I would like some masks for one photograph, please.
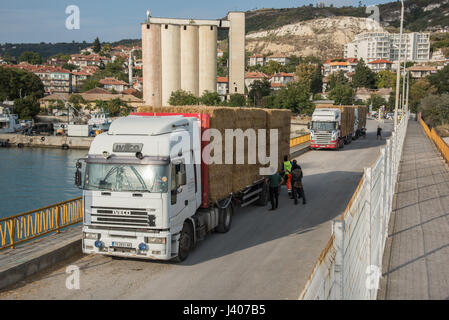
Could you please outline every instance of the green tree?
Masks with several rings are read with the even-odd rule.
[[[19,57],[19,62],[27,62],[34,65],[38,65],[43,63],[43,60],[41,56],[38,52],[24,51]]]
[[[355,69],[355,73],[352,79],[353,86],[356,88],[374,88],[376,80],[376,75],[365,63],[363,59],[360,59],[360,60]]]
[[[429,126],[434,127],[441,125],[449,124],[449,94],[435,95],[431,94],[422,99],[419,109],[422,113],[423,118]]]
[[[264,73],[272,75],[273,74],[281,72],[283,69],[282,65],[277,62],[278,61],[270,60],[262,69]]]
[[[446,66],[435,74],[428,76],[428,79],[430,83],[433,87],[437,88],[437,92],[440,94],[447,93],[449,93],[449,65]]]
[[[298,82],[302,83],[310,87],[313,75],[314,75],[316,68],[316,66],[308,63],[302,62],[297,66],[296,70],[296,74],[298,78]]]
[[[382,97],[376,94],[371,94],[370,98],[367,101],[367,105],[373,107],[373,110],[378,110],[380,106],[385,106],[387,105],[387,101]]]
[[[95,88],[98,87],[102,87],[98,80],[90,79],[88,79],[84,81],[81,87],[81,92],[85,92]]]
[[[348,105],[353,104],[354,96],[354,91],[349,84],[343,84],[337,83],[334,88],[330,91],[328,97],[333,100],[334,100],[336,105]]]
[[[31,95],[35,96],[38,99],[43,97],[44,93],[44,87],[42,82],[39,77],[32,73],[22,70],[11,68],[5,67],[0,69],[0,98],[2,101],[7,99],[10,100],[24,98]]]
[[[62,69],[63,68],[67,70],[74,71],[72,70],[76,70],[79,68],[75,65],[70,63],[66,63],[62,65]]]
[[[246,99],[244,95],[236,93],[232,94],[231,94],[228,101],[227,100],[227,105],[231,107],[242,107],[246,105]]]
[[[72,103],[73,107],[78,110],[80,110],[82,104],[84,104],[84,106],[87,102],[84,99],[80,94],[72,94],[69,99],[68,102]]]
[[[376,81],[376,86],[378,89],[385,88],[395,88],[396,84],[396,74],[388,70],[383,70],[378,73],[377,72]]]
[[[316,94],[317,93],[321,93],[323,90],[323,77],[321,69],[322,69],[322,65],[320,64],[319,63],[317,67],[316,67],[314,72],[312,76],[310,88],[312,93]]]
[[[101,44],[98,37],[96,37],[93,43],[93,50],[95,53],[99,53],[101,50]]]
[[[262,80],[263,81],[258,80],[254,81],[250,86],[250,88],[248,96],[249,100],[256,106],[261,106],[262,104],[263,97],[270,95],[271,91],[271,86],[270,82],[266,79]]]
[[[418,109],[420,103],[423,98],[430,94],[436,94],[437,92],[437,88],[433,87],[430,83],[428,79],[420,79],[414,83],[410,86],[409,101],[409,108],[411,111],[417,113]]]
[[[340,71],[336,73],[332,73],[329,80],[329,84],[327,88],[327,91],[331,91],[333,89],[338,85],[349,85],[349,81],[346,77],[344,72],[342,71]]]
[[[30,95],[24,98],[15,99],[14,102],[14,112],[18,115],[20,119],[31,119],[37,115],[40,111],[40,105],[39,101],[36,96],[32,95]]]
[[[265,101],[266,107],[270,108],[274,108],[289,109],[295,113],[310,114],[313,112],[312,104],[310,100],[311,93],[309,88],[306,84],[297,82],[290,82],[287,87],[279,90],[270,96],[266,97]]]
[[[173,106],[186,105],[194,105],[198,104],[198,99],[196,96],[189,92],[187,92],[183,90],[179,90],[172,92],[168,102],[169,102],[169,104]]]
[[[199,99],[199,103],[206,106],[216,106],[221,104],[221,100],[219,94],[216,92],[211,92],[206,90],[203,94]]]

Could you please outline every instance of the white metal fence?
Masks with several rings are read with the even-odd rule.
[[[403,146],[407,128],[408,115],[401,119],[397,129],[387,141],[385,146],[381,150],[379,156],[371,167],[365,169],[364,174],[357,189],[341,217],[333,221],[331,238],[321,254],[299,298],[306,299],[332,300],[337,299],[376,299],[381,273],[382,260],[388,231],[388,224],[392,208],[392,204]]]

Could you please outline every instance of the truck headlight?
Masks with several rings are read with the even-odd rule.
[[[100,234],[94,233],[88,233],[84,232],[83,235],[84,239],[99,240],[100,236]]]
[[[157,244],[165,244],[166,242],[166,238],[152,237],[145,237],[145,241],[146,243]]]

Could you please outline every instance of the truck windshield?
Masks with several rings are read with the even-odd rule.
[[[138,165],[116,164],[92,164],[87,164],[85,175],[84,189],[97,191],[100,190],[120,192],[139,192],[162,193],[166,193],[168,189],[168,166],[164,165]]]
[[[314,121],[313,120],[311,129],[315,131],[332,131],[336,129],[336,122],[324,122],[318,121],[320,122]]]

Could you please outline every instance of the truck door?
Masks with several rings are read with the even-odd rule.
[[[171,179],[170,202],[170,219],[172,225],[178,225],[183,223],[188,214],[188,210],[191,200],[191,196],[190,194],[192,189],[189,185],[189,174],[188,169],[184,161],[184,159],[180,160],[173,160],[171,170]]]

